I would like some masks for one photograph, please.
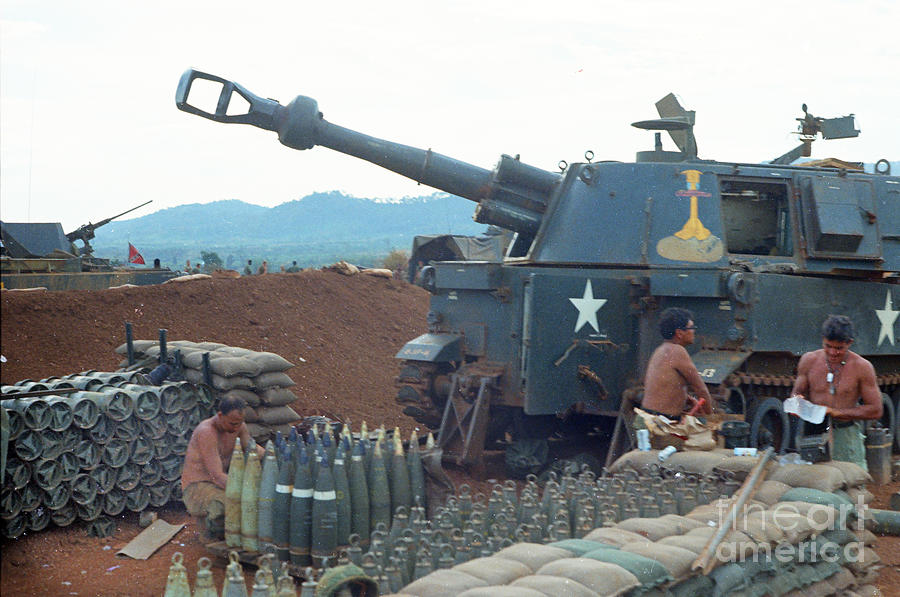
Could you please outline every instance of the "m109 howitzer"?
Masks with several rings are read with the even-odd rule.
[[[93,251],[89,241],[95,238],[95,230],[122,216],[138,209],[152,202],[151,200],[134,207],[114,216],[101,220],[96,223],[89,223],[81,226],[75,230],[66,234],[66,239],[74,245],[75,240],[80,240],[83,244],[82,248],[77,253],[83,256],[91,255]]]
[[[656,103],[660,118],[633,123],[637,128],[668,132],[680,151],[663,151],[659,132],[654,150],[639,152],[635,163],[605,162],[567,164],[561,173],[545,171],[504,155],[492,172],[433,152],[384,141],[326,122],[313,99],[300,96],[284,106],[219,77],[190,70],[178,82],[177,108],[217,121],[250,124],[277,132],[280,142],[298,150],[320,145],[370,161],[420,182],[477,202],[475,220],[516,232],[504,262],[441,262],[425,268],[422,276],[432,297],[427,333],[407,343],[396,357],[402,359],[398,398],[406,413],[440,430],[439,442],[456,462],[480,463],[484,444],[510,430],[518,448],[536,445],[557,427],[560,415],[573,412],[578,421],[597,414],[597,423],[619,421],[642,391],[642,378],[649,356],[661,340],[657,330],[659,312],[668,307],[690,308],[701,327],[691,356],[720,410],[746,416],[754,444],[788,448],[791,429],[780,402],[790,394],[799,354],[818,347],[820,323],[831,313],[847,314],[858,327],[853,349],[874,363],[886,408],[882,423],[895,430],[894,406],[900,398],[900,346],[896,323],[900,312],[900,204],[895,200],[900,179],[881,166],[871,175],[844,161],[833,167],[718,162],[699,158],[693,133],[694,117],[671,94]],[[215,109],[202,110],[188,100],[196,79],[221,85]],[[250,105],[245,114],[228,113],[234,93]],[[854,130],[851,116],[837,121],[839,136]],[[612,455],[625,434],[615,432]]]

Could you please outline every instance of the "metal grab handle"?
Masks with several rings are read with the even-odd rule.
[[[240,85],[221,77],[192,69],[188,69],[181,77],[177,87],[175,100],[177,109],[219,122],[228,123],[250,124],[268,130],[277,131],[277,121],[281,120],[284,107],[274,100],[261,98]],[[189,97],[193,83],[198,79],[219,83],[222,86],[214,113],[205,111],[189,103]],[[228,114],[228,110],[235,92],[249,104],[249,111],[244,114]]]

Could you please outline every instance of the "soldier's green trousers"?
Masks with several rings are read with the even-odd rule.
[[[833,438],[832,455],[832,460],[851,462],[858,465],[867,471],[866,453],[865,444],[865,436],[863,432],[863,422],[857,421],[850,425],[845,427],[839,427],[835,426],[832,431]]]

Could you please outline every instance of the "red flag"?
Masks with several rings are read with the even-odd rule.
[[[136,248],[129,242],[129,251],[128,262],[134,264],[140,264],[144,266],[145,262],[142,256]]]

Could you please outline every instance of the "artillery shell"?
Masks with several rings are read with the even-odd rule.
[[[275,496],[273,506],[273,520],[279,522],[273,525],[272,533],[277,555],[278,561],[287,562],[289,558],[290,534],[290,521],[292,497],[295,469],[293,460],[288,455],[278,472],[278,481],[275,488]]]
[[[255,552],[259,551],[258,532],[258,501],[261,471],[259,457],[255,448],[255,445],[252,441],[248,453],[244,471],[241,498],[241,533],[242,547],[244,551]]]
[[[334,465],[332,470],[336,495],[337,521],[337,542],[338,546],[348,545],[352,522],[352,506],[346,467],[344,446],[342,441],[335,453]]]
[[[239,438],[236,438],[229,467],[225,493],[225,539],[227,547],[241,547],[241,497],[243,486],[244,459]]]
[[[391,494],[391,512],[396,513],[398,507],[403,507],[408,511],[411,505],[411,492],[409,471],[403,451],[403,447],[400,437],[399,429],[395,429],[393,440],[393,447],[392,464],[390,472]]]
[[[376,442],[374,447],[371,468],[369,472],[368,481],[370,512],[370,529],[374,530],[378,523],[382,523],[388,529],[391,521],[391,500],[387,474],[385,470],[380,443]]]
[[[175,552],[172,557],[172,564],[169,570],[167,581],[164,594],[164,597],[190,597],[191,593],[187,577],[187,569],[182,565],[183,555],[179,552]]]
[[[229,563],[226,569],[225,578],[222,593],[222,597],[248,597],[242,567],[239,560],[237,552],[231,551],[229,554]]]
[[[198,567],[193,597],[219,597],[218,592],[215,587],[213,577],[211,570],[211,561],[205,557],[201,557],[198,561]]]
[[[291,563],[295,565],[308,565],[310,561],[310,541],[313,489],[309,468],[309,459],[305,450],[300,450],[296,468],[292,493],[290,517],[290,546],[289,550]]]
[[[362,442],[357,442],[352,453],[349,474],[349,485],[351,509],[351,533],[358,535],[360,539],[360,547],[365,548],[369,543],[369,525],[370,505]]]
[[[337,545],[337,510],[335,486],[333,475],[326,456],[323,455],[319,463],[318,472],[312,504],[312,561],[314,566],[318,568],[324,568],[326,564],[333,561],[336,555]]]
[[[278,465],[276,455],[276,449],[274,443],[270,440],[267,444],[262,469],[259,488],[258,505],[258,528],[259,548],[262,553],[268,552],[273,545],[273,513],[278,473]]]
[[[426,508],[426,494],[425,487],[424,470],[419,450],[417,434],[414,430],[411,436],[406,460],[409,473],[411,499],[414,505],[418,507]],[[471,511],[470,509],[466,514],[466,519]]]

